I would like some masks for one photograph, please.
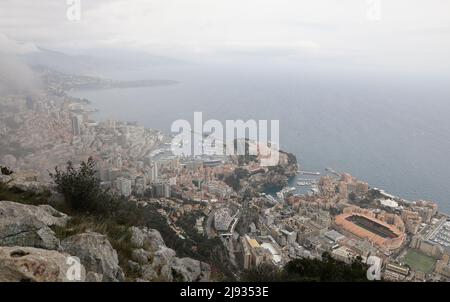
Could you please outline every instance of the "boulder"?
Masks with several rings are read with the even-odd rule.
[[[102,281],[106,282],[123,281],[124,279],[124,275],[119,263],[117,253],[113,248],[107,238],[107,237],[101,234],[92,232],[85,233],[79,234],[67,238],[61,242],[61,244],[63,251],[79,257],[82,263],[85,267],[88,273],[91,272],[102,275]]]
[[[133,227],[130,228],[129,231],[131,235],[130,240],[131,246],[134,248],[142,248],[144,245],[145,235],[143,230],[133,226]]]
[[[168,282],[173,281],[172,268],[173,262],[176,255],[175,251],[169,248],[164,246],[165,247],[160,247],[160,249],[154,253],[153,258],[152,267],[157,273],[159,277],[160,281],[166,281]]]
[[[137,248],[143,248],[147,250],[157,251],[161,246],[165,246],[164,240],[161,235],[157,230],[144,228],[131,227],[129,230],[131,234],[130,240],[132,247]]]
[[[174,275],[180,277],[181,280],[176,281],[189,282],[208,282],[210,277],[211,269],[209,265],[203,262],[194,259],[188,258],[175,258],[173,263],[172,268]]]
[[[139,278],[139,279],[147,281],[165,281],[167,282],[172,281],[172,277],[170,275],[170,280],[164,279],[164,277],[161,277],[160,279],[158,272],[154,269],[152,265],[145,265],[141,267],[140,272],[141,278]]]
[[[188,282],[205,281],[209,281],[211,268],[208,264],[189,258],[177,258],[174,250],[167,247],[164,242],[160,234],[157,230],[144,228],[130,227],[131,239],[131,244],[135,249],[132,251],[130,267],[133,266],[133,271],[139,273],[139,280],[152,281],[183,281]],[[136,268],[139,264],[139,269]]]
[[[8,201],[0,201],[0,215],[3,215],[2,220],[6,218],[10,220],[36,220],[41,222],[48,226],[65,226],[70,218],[65,214],[56,210],[52,207],[48,205],[41,205],[37,206],[24,204]]]
[[[85,269],[81,264],[74,262],[70,255],[58,252],[28,247],[0,247],[0,282],[17,282],[22,281],[45,282],[73,282],[85,280]]]
[[[24,192],[32,192],[37,194],[45,192],[46,188],[41,182],[24,180],[21,178],[15,178],[10,182],[9,181],[8,185]]]
[[[152,259],[153,257],[151,253],[143,249],[136,249],[132,251],[131,258],[134,261],[142,265],[148,264]]]
[[[139,274],[141,271],[141,265],[138,263],[131,260],[128,260],[128,270],[132,272],[134,274]]]
[[[7,201],[0,201],[0,246],[27,246],[48,249],[59,249],[59,241],[49,226],[64,226],[67,222],[69,218],[68,216],[47,205],[36,206],[32,205],[28,205]]]
[[[158,250],[162,247],[166,246],[164,241],[159,231],[152,229],[148,229],[146,232],[146,239],[144,242],[144,248],[153,250],[154,251]]]
[[[49,205],[39,205],[38,208],[44,211],[45,215],[40,214],[39,219],[49,226],[57,226],[64,227],[67,223],[69,221],[70,217],[63,213],[58,211],[51,206]]]

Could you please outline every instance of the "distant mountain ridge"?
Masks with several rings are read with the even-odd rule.
[[[38,51],[25,54],[20,57],[27,63],[32,66],[44,66],[54,70],[66,73],[83,75],[98,76],[104,76],[105,73],[120,69],[131,70],[135,70],[151,66],[155,66],[179,64],[184,64],[185,62],[172,58],[149,54],[143,52],[139,52],[120,50],[110,51],[112,50],[104,50],[90,51],[93,53],[68,54],[60,51],[50,50],[38,46]]]

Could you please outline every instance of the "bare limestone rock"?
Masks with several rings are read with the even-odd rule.
[[[144,265],[148,264],[150,262],[148,261],[152,261],[153,256],[152,253],[147,251],[143,249],[135,249],[132,251],[131,258],[131,259],[139,264]]]
[[[124,281],[124,274],[119,264],[117,253],[113,248],[105,235],[93,232],[88,232],[86,233],[78,234],[67,238],[61,242],[63,251],[79,257],[82,263],[85,267],[88,273],[94,273],[102,275],[101,281],[106,282]],[[97,274],[96,280],[100,278]]]
[[[129,230],[131,234],[131,244],[134,249],[131,256],[132,260],[128,266],[139,273],[139,281],[187,281],[185,282],[209,281],[210,274],[211,270],[208,264],[189,258],[177,258],[175,251],[167,247],[164,242],[161,235],[157,230],[144,228],[131,227]]]
[[[176,281],[189,282],[205,282],[209,281],[211,269],[209,264],[193,259],[189,258],[175,258],[174,264],[172,266],[172,270],[179,276],[181,276],[181,280]]]
[[[131,235],[130,242],[133,248],[134,248],[138,249],[143,247],[144,245],[144,241],[146,238],[144,231],[144,229],[140,229],[134,226],[130,228],[129,231]]]
[[[152,267],[157,273],[159,277],[160,281],[165,281],[169,282],[173,281],[172,268],[173,263],[176,255],[175,251],[169,248],[164,246],[154,253],[153,261],[152,263]]]
[[[69,218],[68,216],[47,205],[36,206],[7,201],[0,201],[0,246],[27,246],[48,249],[59,249],[59,241],[49,226],[64,226],[67,222]]]
[[[78,268],[74,268],[73,261],[68,260],[70,255],[63,253],[29,247],[19,247],[0,247],[0,282],[17,282],[22,281],[45,282],[73,282],[85,280],[85,270],[83,266],[79,264]]]
[[[131,240],[130,238],[131,243],[134,248],[143,248],[148,250],[157,251],[160,246],[165,246],[164,240],[161,235],[157,230],[149,229],[144,227],[144,228],[131,227],[129,230],[131,234]]]

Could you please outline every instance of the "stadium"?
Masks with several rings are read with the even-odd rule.
[[[378,219],[365,214],[360,213],[350,212],[351,213],[346,213],[336,216],[335,223],[338,229],[345,233],[353,235],[362,238],[367,239],[374,244],[383,249],[388,250],[395,250],[401,247],[405,238],[405,234],[394,225],[391,225]]]

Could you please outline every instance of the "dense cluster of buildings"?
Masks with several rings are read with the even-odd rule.
[[[85,101],[72,98],[64,94],[64,85],[49,85],[49,91],[29,97],[15,96],[3,97],[0,107],[0,134],[8,140],[3,143],[15,147],[15,153],[0,154],[1,163],[15,170],[23,169],[36,171],[36,177],[48,178],[48,171],[69,161],[76,163],[91,157],[96,161],[98,176],[103,186],[135,202],[155,204],[171,228],[183,239],[188,235],[177,223],[180,218],[193,213],[197,215],[192,227],[199,234],[212,238],[218,236],[227,250],[235,266],[243,270],[267,263],[280,267],[292,259],[301,258],[320,258],[326,252],[336,259],[350,263],[357,257],[365,261],[373,255],[381,259],[383,275],[387,280],[450,280],[450,222],[448,216],[439,212],[436,204],[428,201],[410,202],[389,194],[349,175],[332,171],[314,182],[314,189],[309,194],[297,194],[291,190],[286,189],[276,196],[245,190],[246,179],[236,179],[236,172],[239,168],[247,178],[259,179],[268,172],[267,167],[261,167],[256,160],[242,163],[237,158],[211,155],[188,157],[174,156],[170,150],[170,138],[158,131],[147,129],[134,123],[110,120],[97,122],[90,119],[91,110]],[[245,186],[240,190],[235,189],[229,179]],[[287,164],[289,158],[285,155],[280,158]],[[421,268],[416,263],[430,263]],[[76,81],[76,77],[65,79]]]
[[[255,214],[250,217],[241,214],[238,218],[243,225],[249,225],[244,231],[226,240],[234,240],[233,247],[243,269],[254,268],[261,263],[269,263],[280,267],[292,259],[301,258],[321,258],[325,251],[338,260],[350,263],[358,257],[364,262],[373,256],[378,257],[381,262],[382,275],[386,280],[405,281],[445,280],[450,277],[450,224],[449,217],[439,212],[435,203],[427,201],[410,202],[387,193],[377,188],[370,188],[367,183],[359,181],[347,174],[322,176],[317,182],[317,190],[311,194],[285,194],[276,198],[263,194],[257,197],[253,197],[247,206]],[[428,267],[420,267],[420,262],[429,262]],[[240,209],[244,213],[246,209],[243,205]]]

